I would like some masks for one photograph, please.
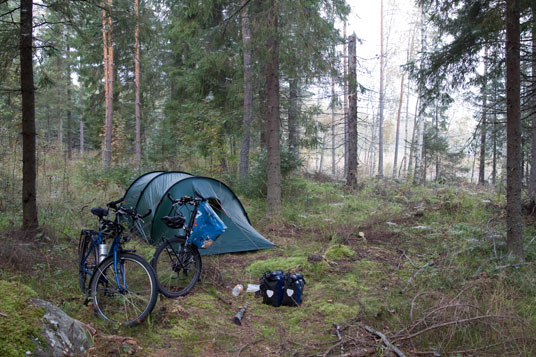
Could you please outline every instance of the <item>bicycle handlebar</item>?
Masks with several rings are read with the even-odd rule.
[[[122,207],[118,207],[118,210],[121,210],[127,215],[134,219],[142,219],[150,215],[152,211],[150,208],[144,215],[140,215],[136,210],[137,209],[130,207],[132,208]]]
[[[123,201],[123,198],[121,198],[118,200],[109,202],[107,205],[107,207],[117,210],[118,209],[117,204]]]
[[[198,203],[204,200],[203,198],[195,198],[187,196],[186,195],[182,197],[179,199],[175,199],[171,196],[169,192],[168,191],[167,196],[173,204],[180,204],[191,203],[193,204]]]

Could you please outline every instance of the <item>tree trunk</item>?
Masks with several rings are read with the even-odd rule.
[[[66,35],[66,40],[67,46],[66,50],[67,54],[67,124],[67,156],[68,160],[72,160],[72,97],[71,64],[70,47],[69,42],[68,35]]]
[[[420,105],[420,98],[418,98],[416,102],[414,115],[413,122],[413,126],[412,135],[410,143],[409,159],[406,177],[411,176],[413,171],[413,165],[415,154],[415,137],[417,130],[417,126],[418,122],[417,117],[418,109]]]
[[[480,153],[479,168],[479,178],[478,182],[480,186],[485,184],[485,172],[486,150],[487,122],[487,96],[486,92],[487,90],[486,86],[487,66],[487,56],[488,50],[485,46],[484,57],[484,81],[482,93],[483,93],[482,118],[480,127],[481,131]]]
[[[492,177],[491,179],[494,186],[496,185],[497,167],[497,129],[498,131],[497,124],[497,114],[495,111],[493,118],[493,148]]]
[[[243,115],[242,132],[242,140],[240,153],[239,174],[240,180],[244,181],[247,179],[249,170],[249,157],[251,136],[250,131],[250,127],[252,119],[252,103],[253,97],[252,76],[250,47],[251,40],[249,16],[248,11],[247,0],[243,0],[242,3],[243,8],[241,14],[242,36],[244,71],[244,89]]]
[[[435,111],[435,135],[436,139],[438,138],[439,134],[439,111],[437,102],[436,100]],[[438,182],[440,173],[440,161],[439,154],[440,153],[436,152],[436,156],[435,175],[435,181]]]
[[[320,155],[320,161],[318,171],[318,173],[322,173],[323,169],[324,158],[326,142],[326,133],[324,132],[322,139]]]
[[[63,125],[62,108],[63,100],[62,87],[58,85],[57,90],[57,95],[58,99],[56,105],[57,110],[58,128],[58,133],[57,137],[58,145],[58,152],[61,153],[63,152]],[[61,60],[61,56],[57,56],[57,68],[60,75],[60,82],[61,80],[61,73],[63,73],[62,63]]]
[[[408,142],[409,142],[408,137],[409,112],[410,87],[410,82],[408,79],[407,85],[406,106],[405,125],[404,144],[404,148],[403,163],[402,170],[404,178],[407,177],[407,166],[408,160],[407,156]],[[416,26],[412,31],[411,41],[407,51],[407,62],[409,63],[413,57],[414,43],[416,32]]]
[[[369,147],[368,160],[368,165],[367,167],[369,176],[373,176],[375,171],[376,163],[375,150],[376,132],[375,127],[376,129],[376,116],[373,109],[372,115],[371,132],[371,138]]]
[[[295,157],[299,156],[298,129],[297,119],[298,111],[298,82],[296,78],[291,78],[289,84],[289,101],[288,124],[288,140],[289,150]]]
[[[400,129],[400,122],[402,106],[403,99],[404,85],[405,72],[402,74],[400,90],[399,105],[397,116],[396,132],[395,137],[395,151],[394,155],[393,174],[393,178],[397,178],[397,172],[398,150],[399,143]]]
[[[419,122],[417,142],[417,152],[415,160],[414,184],[421,184],[422,171],[422,161],[424,129],[425,113],[425,102],[422,97],[420,100],[419,117]],[[424,8],[422,8],[421,19],[422,22],[421,27],[421,46],[422,52],[426,52],[426,36],[425,19],[425,15]],[[422,70],[424,66],[422,59],[420,65]]]
[[[424,127],[424,122],[425,118],[421,108],[421,112],[418,125],[417,141],[415,165],[414,182],[416,184],[421,184],[422,173],[423,149]]]
[[[348,168],[346,181],[346,185],[352,188],[357,188],[357,168],[358,164],[357,151],[357,90],[356,67],[356,37],[354,33],[349,39],[348,49],[350,58],[349,65],[349,93],[348,98],[349,102],[348,133]]]
[[[532,110],[532,114],[531,142],[531,163],[530,176],[528,188],[530,199],[534,202],[536,202],[536,112],[534,112],[536,105],[536,0],[531,1],[532,21],[531,33],[532,37],[532,49],[531,76],[532,74],[531,83],[531,98],[530,102],[533,103],[531,110]]]
[[[105,96],[105,130],[104,139],[103,162],[103,166],[105,169],[110,167],[111,161],[112,128],[113,122],[113,54],[112,31],[112,20],[111,13],[113,0],[107,0],[107,5],[103,0],[101,4],[102,8],[103,44],[104,60],[104,74]]]
[[[82,120],[80,120],[79,125],[79,138],[80,152],[80,156],[83,157],[84,155],[84,125]]]
[[[380,38],[381,47],[380,62],[380,81],[379,104],[379,118],[378,157],[378,176],[383,177],[383,136],[384,114],[384,55],[385,57],[384,46],[383,11],[383,0],[382,0],[380,5],[381,9],[380,18],[381,25]]]
[[[35,114],[35,94],[33,74],[33,0],[21,0],[20,7],[20,49],[20,74],[22,101],[22,127],[23,165],[22,202],[23,214],[22,229],[27,230],[38,228],[38,216],[36,200],[36,137]]]
[[[344,156],[344,172],[345,178],[347,174],[348,162],[348,131],[349,126],[348,121],[348,111],[349,113],[348,104],[348,46],[347,41],[346,22],[345,20],[343,30],[344,42],[343,46],[344,50],[343,62],[344,70],[343,86],[344,100]]]
[[[268,216],[272,217],[280,215],[281,203],[281,180],[280,157],[279,102],[279,54],[278,31],[278,10],[276,6],[276,0],[270,0],[269,20],[268,24],[270,33],[267,42],[266,88],[267,92],[267,212]]]
[[[520,11],[519,0],[506,0],[506,92],[507,114],[507,202],[506,209],[507,239],[506,237],[508,255],[523,260],[524,256],[522,234],[521,193],[521,169],[520,165],[521,157],[521,148],[520,144],[521,140],[520,99]]]
[[[331,166],[331,172],[334,177],[336,173],[336,154],[335,131],[335,85],[334,76],[332,72],[331,81],[331,117],[332,115],[331,122],[331,157],[332,161]]]
[[[134,0],[135,20],[136,21],[135,28],[135,32],[134,36],[135,40],[135,105],[135,119],[136,123],[135,130],[135,156],[136,168],[141,171],[141,156],[142,152],[141,141],[141,113],[140,90],[141,79],[140,66],[140,54],[139,31],[139,0]]]

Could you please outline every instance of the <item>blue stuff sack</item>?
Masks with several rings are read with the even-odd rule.
[[[305,282],[303,275],[299,273],[294,274],[286,273],[284,279],[283,293],[282,300],[281,304],[288,306],[299,306],[302,302],[302,293],[304,288]]]
[[[263,300],[262,303],[277,307],[282,304],[283,294],[283,290],[285,278],[283,271],[277,270],[272,272],[268,271],[265,272],[260,280],[260,293]]]
[[[189,238],[189,240],[195,244],[199,248],[209,248],[212,244],[227,228],[223,222],[210,206],[207,201],[202,201],[199,206],[195,220],[193,230]]]

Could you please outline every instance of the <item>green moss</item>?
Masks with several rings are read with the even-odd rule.
[[[167,333],[171,338],[185,339],[190,336],[192,332],[191,328],[187,325],[182,324],[184,325],[177,324],[167,331]]]
[[[246,268],[246,273],[250,274],[252,277],[256,277],[260,278],[265,271],[281,270],[285,271],[290,271],[301,270],[309,268],[310,264],[308,262],[306,257],[278,257],[255,262]]]
[[[0,318],[0,356],[18,356],[25,355],[26,351],[33,351],[35,346],[31,338],[38,338],[41,324],[41,318],[44,313],[43,309],[31,305],[28,301],[31,298],[37,296],[36,292],[27,286],[20,283],[0,280],[0,311],[3,315]]]
[[[356,316],[359,312],[359,305],[350,306],[345,304],[339,303],[322,302],[316,305],[316,309],[326,317],[326,321],[331,323],[335,322],[339,323]]]
[[[190,317],[189,319],[183,320],[178,321],[172,328],[166,331],[170,337],[191,342],[199,339],[199,330],[195,328],[198,323],[197,319],[194,317]]]
[[[356,252],[350,247],[346,245],[338,244],[340,245],[334,245],[329,247],[325,254],[328,259],[339,260],[341,260],[347,258],[351,258],[355,256]]]
[[[211,295],[206,293],[197,293],[187,300],[185,303],[186,306],[198,307],[199,308],[213,311],[217,309],[217,302],[215,298]]]

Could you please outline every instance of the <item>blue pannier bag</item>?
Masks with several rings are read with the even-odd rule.
[[[299,273],[291,274],[286,272],[284,279],[283,293],[282,300],[281,304],[288,306],[299,306],[302,302],[302,293],[304,288],[305,282],[303,275]]]
[[[193,230],[190,236],[189,240],[195,244],[199,248],[209,248],[212,244],[227,228],[223,222],[210,206],[207,201],[202,201],[199,206],[195,220]]]
[[[268,271],[264,272],[263,276],[260,280],[260,292],[263,300],[262,303],[277,307],[281,305],[283,297],[283,290],[285,277],[283,271],[277,270],[272,272]]]

